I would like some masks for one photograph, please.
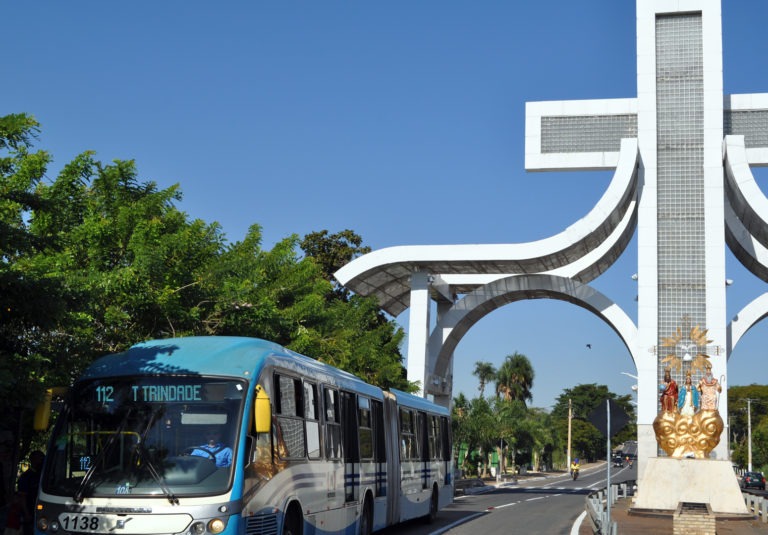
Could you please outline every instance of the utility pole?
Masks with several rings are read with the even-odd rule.
[[[747,398],[748,424],[748,471],[752,472],[752,451],[751,428],[751,399]]]
[[[572,433],[571,435],[572,407],[572,401],[570,397],[568,400],[568,422],[567,445],[567,462],[566,471],[569,472],[571,465],[571,441]]]

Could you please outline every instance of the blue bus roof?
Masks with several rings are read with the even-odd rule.
[[[335,383],[340,386],[371,394],[380,389],[366,383],[361,379],[349,373],[287,349],[275,343],[256,338],[203,336],[162,339],[144,342],[134,345],[125,352],[104,356],[93,362],[82,374],[81,380],[110,376],[165,375],[196,375],[240,378],[254,380],[264,364],[270,360],[313,377],[332,376]]]
[[[243,377],[252,372],[258,361],[271,354],[287,352],[282,346],[261,339],[237,337],[186,337],[147,341],[135,345],[124,352],[105,356],[96,360],[86,369],[81,378],[85,379],[106,376],[161,374],[175,375],[190,374]]]
[[[439,413],[448,416],[450,413],[448,409],[444,407],[438,406],[427,399],[395,389],[390,389],[390,391],[395,397],[397,401],[400,405],[420,410]]]

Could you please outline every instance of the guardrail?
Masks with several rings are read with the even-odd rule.
[[[613,506],[619,498],[626,498],[634,494],[634,480],[612,485],[609,493],[605,488],[593,491],[587,496],[585,506],[592,527],[593,533],[603,535],[617,535],[617,525],[615,521],[611,521],[608,527],[608,499]],[[742,495],[749,512],[759,518],[762,523],[768,523],[768,497],[751,493],[743,490]]]
[[[746,491],[742,491],[742,495],[744,498],[748,511],[761,519],[762,523],[768,523],[768,500],[765,496],[752,494]]]
[[[617,535],[617,525],[615,521],[611,521],[609,526],[608,509],[609,499],[612,506],[620,498],[626,498],[634,494],[634,481],[628,481],[617,484],[612,484],[608,493],[605,488],[593,491],[586,498],[586,510],[588,514],[592,528],[593,533],[603,535]]]

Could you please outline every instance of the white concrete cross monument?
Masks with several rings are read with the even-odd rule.
[[[675,509],[680,501],[709,503],[715,512],[746,513],[723,439],[696,459],[674,458],[665,451],[690,452],[687,448],[659,448],[653,426],[660,409],[659,395],[667,367],[679,386],[689,371],[697,385],[709,367],[721,386],[718,411],[727,420],[727,359],[745,331],[768,315],[768,293],[758,296],[728,323],[726,315],[725,243],[751,272],[768,283],[768,200],[756,184],[749,166],[768,165],[768,94],[723,95],[721,0],[637,0],[637,98],[527,103],[526,107],[526,168],[531,171],[613,169],[615,175],[602,197],[587,215],[557,235],[530,243],[475,245],[405,246],[377,250],[354,260],[335,273],[339,281],[357,294],[376,296],[382,308],[395,317],[409,307],[408,380],[420,382],[423,394],[449,406],[452,392],[453,351],[466,332],[486,314],[517,300],[548,298],[566,301],[588,310],[607,323],[624,342],[638,369],[638,508]],[[638,325],[614,302],[588,285],[621,255],[637,229],[638,242]],[[437,302],[434,326],[430,319],[431,301]]]
[[[710,456],[720,463],[661,459],[652,424],[659,410],[658,394],[667,368],[681,387],[686,371],[702,377],[709,362],[723,389],[719,402],[720,415],[727,416],[727,359],[741,335],[766,313],[765,295],[754,302],[730,326],[726,319],[725,241],[749,270],[766,281],[768,203],[749,172],[749,165],[768,164],[768,94],[723,96],[720,0],[637,0],[637,99],[528,103],[526,126],[526,168],[532,170],[613,168],[618,165],[620,139],[638,138],[638,330],[634,353],[638,371],[638,420],[640,476],[637,508],[674,509],[679,501],[709,502],[716,512],[746,512],[728,461],[727,440],[721,440]]]

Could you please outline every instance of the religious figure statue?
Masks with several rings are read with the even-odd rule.
[[[706,363],[707,373],[695,387],[689,370],[687,371],[684,383],[679,389],[670,376],[669,369],[665,373],[665,381],[660,387],[662,394],[662,409],[652,424],[659,445],[670,457],[677,458],[694,457],[700,459],[707,458],[719,442],[724,425],[717,409],[718,397],[721,387],[718,381],[712,376],[710,364]],[[673,388],[676,396],[673,409],[669,410],[665,396]]]
[[[661,396],[660,398],[662,411],[675,411],[678,401],[678,387],[676,382],[672,379],[670,369],[666,368],[664,376],[664,381],[660,386]]]
[[[684,416],[693,416],[699,409],[699,393],[698,388],[693,387],[691,373],[689,370],[686,374],[684,385],[680,389],[678,400],[678,412]]]
[[[718,394],[723,390],[718,380],[712,375],[712,366],[708,362],[706,365],[706,373],[699,382],[698,389],[701,394],[701,406],[702,410],[711,410],[716,411],[718,408]]]

